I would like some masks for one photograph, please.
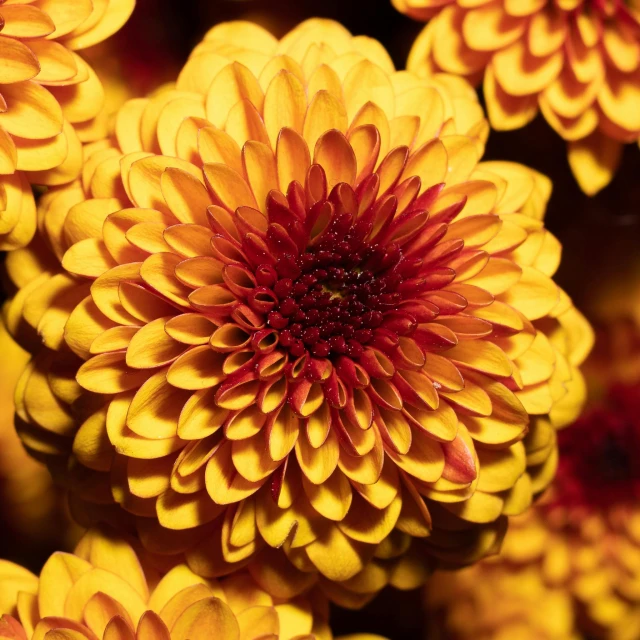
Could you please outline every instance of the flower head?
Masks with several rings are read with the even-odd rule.
[[[43,233],[56,258],[32,249],[10,256],[10,269],[39,262],[41,271],[17,294],[10,308],[13,333],[39,346],[19,388],[22,419],[35,439],[31,446],[56,458],[74,495],[77,515],[101,513],[114,501],[135,523],[144,544],[161,553],[185,553],[190,566],[201,575],[223,575],[248,562],[255,578],[277,593],[299,593],[320,577],[333,598],[356,606],[390,582],[409,587],[425,577],[418,563],[403,562],[415,538],[426,539],[422,559],[437,558],[449,564],[473,562],[499,545],[508,515],[523,511],[552,478],[556,466],[555,430],[577,417],[585,390],[577,367],[590,348],[590,328],[550,277],[557,267],[560,247],[541,222],[550,188],[547,178],[517,164],[479,162],[487,129],[473,91],[464,81],[446,76],[425,80],[395,70],[378,42],[352,36],[335,22],[312,20],[278,41],[255,25],[240,23],[217,26],[195,51],[174,88],[125,105],[117,115],[113,138],[88,146],[83,182],[52,190],[42,198]]]
[[[640,435],[639,406],[640,386],[614,386],[605,402],[589,411],[572,426],[559,434],[560,462],[557,477],[549,493],[538,506],[526,514],[514,519],[505,540],[501,557],[457,576],[435,577],[427,599],[435,609],[448,609],[447,619],[456,621],[461,638],[476,637],[473,627],[461,617],[462,600],[472,600],[488,619],[504,619],[516,605],[523,610],[532,628],[554,622],[553,615],[535,602],[537,598],[552,598],[557,602],[569,600],[576,617],[572,622],[568,615],[554,619],[563,621],[563,635],[549,637],[567,637],[570,629],[576,635],[613,640],[636,638],[640,632],[640,599],[636,588],[640,575],[637,564],[631,561],[640,551],[638,496],[640,485],[637,466],[634,462]],[[486,587],[497,583],[514,585],[510,595],[505,595],[499,616],[492,617],[493,607],[485,608]],[[525,586],[527,580],[536,585],[521,592],[515,585]],[[441,589],[447,583],[450,592]]]
[[[418,19],[432,19],[414,45],[408,64],[409,69],[422,75],[442,71],[465,76],[475,82],[484,77],[483,87],[492,126],[497,129],[517,129],[529,123],[540,110],[547,121],[569,144],[569,161],[573,172],[584,192],[594,194],[609,183],[618,166],[623,143],[635,141],[640,133],[640,6],[635,0],[545,0],[527,1],[467,2],[463,0],[394,0],[400,10]]]
[[[35,231],[35,207],[29,184],[58,185],[75,180],[82,169],[82,141],[88,141],[95,133],[95,119],[103,108],[104,94],[100,81],[90,66],[75,52],[100,42],[114,33],[125,23],[134,8],[135,0],[93,2],[89,0],[50,0],[43,2],[21,0],[0,5],[0,106],[0,250],[11,250],[29,243]]]
[[[302,640],[331,640],[333,636],[327,624],[328,608],[325,600],[316,593],[312,599],[298,598],[293,601],[276,600],[260,588],[247,572],[239,572],[222,581],[203,579],[181,564],[161,570],[154,566],[154,557],[138,552],[128,540],[109,531],[94,529],[85,534],[73,553],[55,552],[44,565],[39,577],[10,562],[0,560],[0,608],[5,614],[0,620],[0,637],[21,640],[40,638],[103,640],[119,638],[166,640],[219,640],[297,639]],[[353,640],[385,640],[378,636],[356,634]]]

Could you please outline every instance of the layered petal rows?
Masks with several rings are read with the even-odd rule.
[[[548,123],[567,141],[571,168],[583,191],[594,194],[609,183],[619,165],[623,143],[635,142],[640,134],[640,5],[634,0],[498,0],[486,2],[470,2],[466,0],[393,0],[398,9],[418,19],[432,18],[414,45],[408,64],[409,69],[421,75],[444,71],[457,74],[478,82],[483,78],[483,88],[492,127],[507,130],[519,128],[530,122],[540,110]]]
[[[278,41],[255,24],[231,23],[214,28],[196,49],[173,87],[128,103],[118,112],[111,137],[86,145],[82,179],[43,195],[39,212],[40,235],[32,247],[10,254],[7,267],[18,289],[6,313],[9,329],[34,355],[17,388],[17,426],[27,447],[46,459],[70,488],[72,507],[78,519],[109,518],[136,529],[148,550],[165,555],[184,554],[191,569],[202,576],[221,576],[246,565],[263,588],[280,597],[292,597],[320,581],[332,599],[358,607],[389,582],[405,588],[422,582],[429,563],[456,565],[474,562],[500,545],[508,516],[523,512],[551,480],[557,463],[556,430],[576,418],[584,399],[584,384],[578,367],[591,347],[591,328],[551,278],[559,264],[560,246],[542,223],[551,184],[543,175],[513,163],[480,162],[488,129],[474,92],[464,80],[440,74],[428,79],[395,70],[382,46],[328,21],[311,20]]]
[[[332,640],[333,636],[327,624],[328,610],[326,601],[316,593],[312,599],[298,598],[294,601],[275,600],[258,586],[246,572],[239,572],[222,581],[210,580],[199,577],[183,564],[159,570],[149,554],[137,553],[134,543],[105,529],[93,529],[86,533],[73,553],[56,552],[45,562],[39,577],[10,562],[0,560],[0,609],[7,612],[0,620],[0,638],[19,640],[42,638],[49,640],[211,640]],[[380,637],[367,634],[354,634],[349,640],[385,640]]]
[[[29,184],[58,185],[75,180],[81,173],[83,161],[81,144],[100,134],[106,123],[97,128],[95,120],[103,108],[104,94],[100,81],[90,66],[75,52],[100,42],[114,33],[126,22],[134,8],[135,0],[6,0],[0,7],[0,196],[0,250],[11,250],[28,244],[34,234],[36,226],[35,205]]]

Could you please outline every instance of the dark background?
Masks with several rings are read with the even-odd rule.
[[[593,321],[603,312],[596,301],[613,281],[620,285],[634,277],[640,283],[640,153],[636,145],[629,145],[625,151],[622,168],[611,184],[593,199],[582,194],[571,175],[566,158],[565,143],[539,118],[521,131],[491,134],[485,158],[522,162],[550,176],[555,185],[548,211],[547,226],[564,244],[564,257],[556,279]],[[390,0],[267,0],[138,0],[138,6],[131,20],[115,38],[114,52],[122,53],[124,77],[134,76],[141,91],[151,90],[160,83],[171,80],[190,52],[212,25],[227,20],[246,19],[258,22],[280,37],[301,21],[314,15],[338,20],[354,33],[375,37],[385,45],[398,68],[403,67],[412,43],[422,26],[399,14],[392,8]],[[411,640],[424,636],[419,593],[404,593],[387,590],[361,612],[333,611],[332,625],[335,635],[358,632],[376,633],[394,640]],[[37,571],[42,562],[54,549],[29,548],[11,535],[0,513],[0,556],[16,559]]]

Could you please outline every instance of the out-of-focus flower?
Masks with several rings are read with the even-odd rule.
[[[575,615],[572,633],[605,640],[632,640],[640,635],[640,473],[633,459],[640,446],[640,384],[631,386],[614,386],[605,404],[593,409],[559,436],[560,462],[556,481],[542,503],[529,513],[513,519],[500,558],[459,574],[437,575],[429,589],[428,601],[433,609],[448,609],[445,617],[462,638],[477,638],[470,615],[466,622],[462,617],[463,601],[491,621],[504,620],[517,607],[532,627],[551,625],[558,634],[541,637],[560,638],[569,637],[571,615],[553,613],[537,603],[551,599],[558,607],[570,597]],[[489,604],[487,592],[495,583],[510,585],[511,598],[508,593]],[[488,638],[503,637],[496,625]]]
[[[16,383],[29,360],[29,354],[18,346],[7,333],[4,324],[0,322],[0,379],[2,383],[0,387],[0,506],[6,525],[23,535],[38,539],[52,530],[43,527],[56,505],[56,499],[50,474],[45,466],[37,462],[26,453],[14,428],[14,401],[13,396]]]
[[[436,637],[443,637],[449,640],[571,640],[581,637],[576,633],[573,605],[570,594],[564,589],[551,587],[546,584],[536,567],[515,568],[505,567],[502,562],[487,561],[454,573],[437,572],[433,577],[427,595],[428,602],[427,625]],[[440,636],[436,630],[445,630]]]
[[[569,164],[582,190],[592,196],[609,183],[619,164],[623,144],[637,140],[640,132],[640,6],[636,0],[497,0],[493,2],[470,2],[466,0],[392,0],[398,9],[418,19],[432,19],[414,44],[408,64],[409,69],[423,76],[442,71],[464,76],[478,83],[481,79],[492,128],[507,130],[523,127],[541,111],[547,121],[568,143]]]
[[[153,567],[147,554],[139,554],[128,540],[105,530],[94,529],[85,534],[73,553],[55,552],[44,565],[39,577],[12,563],[0,560],[0,611],[6,612],[0,621],[0,637],[13,639],[42,638],[62,640],[84,639],[193,640],[265,640],[331,640],[333,636],[327,623],[328,611],[327,601],[319,595],[287,601],[275,599],[259,587],[247,572],[239,572],[222,581],[204,579],[196,575],[184,564],[176,565],[161,573]],[[351,640],[385,640],[380,637],[366,634],[355,634]]]
[[[83,160],[81,142],[90,139],[94,119],[103,108],[104,92],[99,79],[91,67],[75,52],[100,42],[114,33],[125,23],[134,8],[135,0],[106,0],[99,2],[88,0],[10,0],[0,6],[0,148],[0,250],[9,250],[26,245],[34,234],[36,225],[35,206],[29,184],[58,185],[77,179],[82,169]]]
[[[7,531],[20,537],[22,550],[26,551],[32,545],[47,543],[67,544],[76,538],[77,531],[70,522],[61,492],[54,487],[50,473],[44,465],[28,455],[14,427],[15,406],[14,393],[16,385],[29,359],[29,353],[20,347],[7,332],[4,321],[0,319],[0,434],[0,506],[3,524]],[[23,275],[29,279],[34,274],[26,269]],[[27,440],[29,434],[22,434]]]
[[[118,113],[113,137],[87,146],[84,179],[42,197],[42,229],[53,255],[32,248],[9,256],[9,268],[24,284],[9,307],[10,329],[36,354],[19,384],[20,419],[35,436],[28,445],[51,458],[72,491],[74,510],[79,519],[112,510],[112,519],[130,515],[145,545],[161,554],[184,553],[193,571],[208,576],[224,575],[248,563],[255,579],[277,595],[301,593],[319,578],[333,599],[352,606],[362,604],[389,582],[406,588],[423,581],[425,558],[455,565],[474,562],[500,544],[507,516],[522,512],[552,479],[557,461],[555,429],[576,418],[584,399],[584,384],[577,367],[591,347],[591,329],[551,278],[559,263],[560,245],[541,223],[551,186],[545,177],[521,165],[480,161],[487,128],[473,90],[461,79],[440,75],[426,81],[395,69],[378,41],[352,35],[332,21],[311,20],[278,41],[254,24],[234,23],[215,27],[189,59],[174,88],[126,104]],[[41,269],[32,279],[22,277],[23,264]],[[411,548],[415,538],[425,539],[425,550]]]
[[[609,261],[600,269],[601,274],[587,298],[588,307],[587,312],[595,327],[597,337],[594,350],[585,364],[585,370],[589,391],[589,398],[604,396],[611,385],[616,383],[631,384],[640,381],[640,263],[632,241],[638,230],[637,226],[621,226],[620,235],[624,234],[632,242],[627,247],[627,240],[621,242],[614,237],[612,243],[621,258]]]

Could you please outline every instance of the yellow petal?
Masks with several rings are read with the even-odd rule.
[[[3,84],[7,84],[26,81],[38,75],[40,71],[40,65],[37,58],[31,50],[21,42],[13,38],[8,38],[0,35],[0,57],[5,61],[0,77]]]
[[[323,444],[318,448],[314,448],[309,442],[306,435],[300,435],[297,440],[295,445],[296,457],[305,476],[314,484],[323,484],[335,470],[338,463],[340,452],[339,442],[333,430],[331,430]]]
[[[309,149],[303,137],[291,128],[282,128],[277,142],[276,153],[277,171],[278,175],[279,187],[282,192],[286,192],[291,182],[297,180],[300,184],[304,184],[309,167],[311,162]]]
[[[357,164],[353,149],[343,134],[334,129],[323,134],[317,141],[314,154],[314,164],[318,164],[324,168],[327,179],[327,189],[330,193],[336,184],[344,182],[350,185],[355,183]]]
[[[283,70],[276,75],[270,83],[265,95],[263,116],[272,148],[276,147],[281,130],[285,127],[289,128],[298,133],[302,133],[307,106],[307,102],[303,85],[293,73]]]
[[[177,640],[210,640],[211,636],[222,638],[226,640],[240,640],[240,629],[237,619],[229,607],[218,598],[208,598],[195,603],[185,610],[171,629],[171,637]]]
[[[496,81],[505,91],[514,96],[524,96],[534,94],[539,92],[552,83],[562,70],[564,55],[559,51],[543,58],[536,58],[529,53],[525,42],[518,40],[508,47],[495,54],[492,61],[492,65]]]
[[[11,134],[28,139],[46,139],[57,135],[62,132],[63,122],[62,111],[58,102],[51,93],[35,82],[28,80],[24,82],[16,82],[3,86],[2,95],[7,105],[6,111],[0,113],[0,125]]]
[[[342,520],[348,512],[352,501],[352,490],[349,481],[341,470],[337,469],[322,485],[316,485],[312,483],[303,475],[302,484],[305,492],[311,504],[316,511],[326,518],[336,521]]]
[[[135,433],[140,436],[152,439],[170,438],[177,435],[178,420],[183,407],[190,396],[189,392],[174,388],[167,381],[165,371],[160,371],[148,379],[137,391],[130,406],[127,417],[127,426]]]
[[[158,520],[161,526],[173,530],[181,530],[194,528],[207,523],[215,519],[223,512],[224,508],[214,503],[205,491],[185,495],[176,492],[171,489],[168,489],[157,498],[156,509]]]
[[[129,457],[143,459],[152,459],[164,457],[184,446],[184,441],[176,437],[165,439],[155,439],[151,440],[138,436],[126,427],[126,417],[132,398],[132,393],[124,393],[115,397],[110,403],[107,415],[107,431],[111,442],[118,452]]]
[[[342,133],[346,132],[348,124],[348,120],[346,112],[342,102],[337,99],[325,90],[317,92],[311,101],[307,110],[304,124],[303,135],[310,150],[315,148],[316,143],[322,134],[332,129],[336,129]]]
[[[231,109],[239,102],[246,99],[254,105],[258,110],[262,110],[264,96],[259,84],[254,75],[242,64],[234,62],[220,71],[209,87],[206,106],[207,119],[220,128],[225,125]]]
[[[352,541],[341,532],[337,526],[332,526],[319,538],[306,547],[307,554],[315,567],[329,580],[339,582],[350,579],[364,567],[364,559],[359,543]]]
[[[533,95],[516,97],[511,95],[502,89],[495,79],[493,67],[489,66],[485,72],[483,88],[486,101],[488,114],[492,127],[497,130],[512,130],[522,128],[534,119],[538,111],[537,97]]]
[[[42,10],[46,12],[56,26],[56,30],[51,34],[52,38],[59,38],[68,34],[79,26],[90,16],[93,9],[91,0],[77,0],[77,2],[56,2],[56,0],[40,0],[38,5]]]
[[[245,171],[249,185],[260,210],[265,214],[266,210],[267,195],[274,189],[278,189],[278,173],[274,154],[268,146],[260,142],[250,140],[243,146],[242,155]]]
[[[184,406],[179,418],[178,429],[179,436],[186,440],[199,440],[212,434],[222,426],[229,414],[227,410],[218,407],[215,401],[215,389],[205,389],[194,392]]]
[[[396,525],[402,506],[402,499],[399,493],[388,507],[381,509],[376,508],[363,499],[356,495],[347,516],[338,524],[340,530],[350,538],[369,544],[378,544],[388,536]]]
[[[389,119],[395,115],[395,95],[388,74],[377,65],[368,60],[363,60],[352,68],[344,79],[343,87],[348,117],[351,121],[364,104],[370,102],[380,107]]]
[[[622,154],[622,144],[602,134],[595,132],[585,139],[569,143],[568,150],[569,163],[574,176],[583,191],[588,195],[594,195],[609,184],[619,165]]]
[[[103,41],[116,32],[125,24],[131,15],[135,6],[135,0],[110,0],[105,11],[95,25],[88,29],[82,25],[73,32],[69,38],[65,39],[65,45],[71,49],[76,50],[84,49]]]
[[[38,591],[38,609],[42,617],[55,616],[62,616],[64,612],[64,607],[67,594],[75,582],[85,573],[91,569],[90,563],[72,554],[57,552],[48,559],[43,568],[40,575],[40,583]]]
[[[207,490],[213,501],[221,505],[231,504],[247,498],[257,491],[265,481],[251,482],[242,477],[235,469],[231,456],[231,443],[226,443],[219,447],[207,464],[205,478]]]
[[[106,570],[97,568],[93,568],[80,576],[70,589],[65,600],[64,615],[75,620],[81,620],[84,608],[91,597],[98,592],[104,593],[118,602],[126,609],[135,625],[146,609],[145,602],[134,588],[116,574]]]
[[[252,191],[243,178],[238,173],[228,166],[221,164],[206,164],[204,168],[204,172],[207,183],[215,196],[218,203],[230,212],[234,212],[238,207],[245,206],[254,208],[258,208],[257,204]]]

